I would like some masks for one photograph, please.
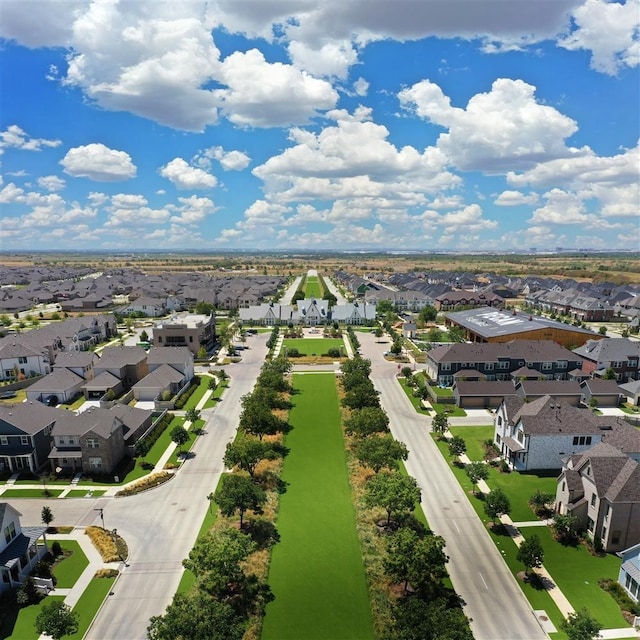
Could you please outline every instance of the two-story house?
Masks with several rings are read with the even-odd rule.
[[[622,560],[621,566],[618,579],[619,584],[625,589],[634,602],[640,602],[640,544],[636,544],[618,553]]]
[[[550,340],[516,340],[500,343],[458,343],[437,347],[427,352],[426,373],[441,386],[449,386],[453,384],[455,374],[460,371],[474,370],[484,375],[487,381],[507,381],[512,379],[514,373],[526,366],[531,374],[549,380],[567,380],[570,371],[581,367],[582,359],[569,350]]]
[[[46,526],[22,526],[20,520],[20,513],[6,502],[0,502],[0,530],[3,534],[0,538],[0,593],[18,587],[33,570],[36,564],[45,556],[48,551],[46,543]]]
[[[612,369],[618,382],[626,382],[640,379],[640,342],[630,340],[626,338],[605,338],[598,340],[589,340],[582,346],[573,350],[575,354],[584,360],[583,368],[586,372],[599,377],[603,376],[608,369]]]
[[[558,482],[556,496],[556,509],[558,513],[572,515],[592,539],[599,539],[607,552],[619,551],[636,544],[640,543],[640,464],[613,446],[605,443],[600,443],[579,455],[572,455],[566,458]]]
[[[121,314],[139,314],[146,317],[161,317],[167,314],[167,309],[166,299],[156,298],[145,296],[138,298],[121,309]]]
[[[19,343],[14,342],[12,343],[6,342],[0,345],[0,380],[16,381],[22,378],[48,374],[51,369],[48,355],[41,351],[39,352]]]
[[[126,451],[125,444],[124,423],[121,415],[113,411],[99,407],[91,407],[78,415],[69,412],[57,419],[51,433],[53,447],[48,456],[52,469],[59,468],[73,472],[80,471],[89,474],[110,474],[124,456]]]
[[[605,442],[621,450],[630,457],[640,459],[640,433],[625,421],[615,417],[594,415],[590,410],[577,408],[549,395],[529,402],[519,397],[510,396],[504,398],[494,417],[494,441],[502,456],[518,471],[545,469],[561,469],[564,457],[582,453],[599,442]]]
[[[94,363],[95,377],[103,373],[108,373],[120,380],[124,389],[128,389],[148,374],[147,355],[145,350],[137,346],[113,346],[104,348],[101,353],[99,360]]]
[[[10,405],[0,405],[0,470],[8,470],[12,473],[25,472],[37,473],[46,463],[50,448],[50,435],[57,419],[70,412],[46,406],[39,402],[29,401]]]

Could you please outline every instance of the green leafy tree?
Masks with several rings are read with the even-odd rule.
[[[182,452],[182,446],[187,443],[189,439],[189,435],[187,430],[183,426],[179,425],[172,429],[170,436],[171,440],[176,444],[179,450],[179,454],[183,453]]]
[[[9,327],[12,323],[12,321],[10,317],[6,314],[2,314],[1,316],[0,314],[0,324],[5,327]]]
[[[616,378],[616,374],[613,368],[612,367],[608,367],[605,371],[604,376],[603,374],[602,379],[609,380],[615,380]]]
[[[59,640],[65,636],[74,634],[78,631],[79,625],[79,615],[71,610],[69,606],[60,601],[53,601],[43,605],[40,612],[37,616],[35,622],[36,631],[40,634],[46,634],[50,636],[55,640]]]
[[[453,606],[444,596],[436,599],[425,599],[418,597],[405,597],[398,600],[393,609],[394,620],[391,637],[395,640],[473,640],[468,620],[459,606]]]
[[[532,535],[531,537],[524,540],[518,549],[516,559],[524,565],[527,574],[530,573],[532,569],[541,567],[544,560],[544,550],[540,541],[537,535]]]
[[[455,436],[449,440],[448,446],[449,452],[452,457],[459,457],[464,454],[465,454],[467,449],[465,440],[460,436]]]
[[[419,313],[418,320],[423,324],[436,321],[437,316],[437,310],[433,307],[427,304]]]
[[[217,503],[221,513],[225,516],[231,516],[238,511],[240,518],[240,528],[242,528],[244,514],[247,510],[251,510],[255,513],[262,513],[262,507],[266,501],[266,494],[262,488],[254,483],[250,477],[238,474],[224,474],[221,478],[220,482],[216,491],[214,500]]]
[[[400,460],[406,460],[408,456],[408,450],[405,444],[394,439],[391,434],[386,434],[381,436],[366,438],[358,442],[355,447],[355,454],[360,463],[371,468],[377,473],[384,468],[395,470],[398,468]]]
[[[401,354],[402,352],[403,346],[402,339],[401,337],[397,335],[393,340],[392,345],[390,348],[390,352],[395,355],[397,356]]]
[[[385,411],[379,406],[365,407],[353,411],[350,416],[346,419],[344,424],[346,433],[350,435],[355,435],[361,437],[366,437],[376,433],[383,433],[388,431],[389,419]]]
[[[487,516],[491,518],[494,524],[500,516],[509,514],[511,510],[510,502],[508,497],[501,488],[497,487],[485,496],[484,509]]]
[[[149,336],[146,330],[143,329],[140,334],[140,341],[143,342],[149,342]]]
[[[405,593],[409,584],[419,591],[432,594],[437,591],[443,578],[447,575],[445,565],[448,559],[444,553],[445,540],[441,537],[429,534],[421,536],[412,529],[403,527],[388,538],[387,543],[387,554],[383,562],[385,570],[393,580],[403,582]]]
[[[599,327],[599,334],[605,336],[607,335],[607,330],[606,326],[603,325]]]
[[[214,391],[217,389],[218,385],[216,378],[212,377],[208,380],[208,385],[207,385],[209,390]]]
[[[444,412],[440,413],[437,413],[432,420],[432,431],[440,435],[444,434],[449,428],[449,424],[447,414]]]
[[[376,306],[376,313],[381,316],[385,316],[389,313],[394,313],[394,304],[389,300],[380,300]]]
[[[253,479],[256,468],[261,461],[267,459],[275,459],[278,455],[276,450],[272,444],[253,438],[240,436],[234,441],[227,444],[226,451],[224,457],[224,462],[227,467],[231,468],[236,466],[242,470],[247,471]]]
[[[370,360],[361,358],[359,355],[355,357],[345,361],[341,364],[342,380],[342,385],[346,392],[353,387],[362,384],[364,380],[368,380],[371,372],[371,364]]]
[[[475,493],[480,480],[486,480],[489,476],[489,469],[486,464],[477,460],[469,463],[464,469],[464,471],[471,481],[471,485],[473,486],[473,492]]]
[[[194,423],[201,418],[201,411],[195,408],[189,408],[185,413],[185,418],[192,423]]]
[[[54,518],[53,513],[50,507],[45,505],[42,509],[41,514],[41,520],[48,528]]]
[[[367,407],[379,407],[379,400],[378,395],[370,380],[363,381],[363,383],[353,387],[346,391],[341,401],[343,405],[353,410],[360,409]]]
[[[578,611],[569,615],[567,619],[562,621],[561,625],[561,629],[567,634],[568,640],[593,640],[598,637],[602,626],[600,622],[592,616],[586,608],[583,608]]]
[[[397,473],[380,472],[368,481],[365,494],[365,504],[369,507],[382,507],[387,512],[387,526],[390,525],[392,516],[411,511],[420,500],[421,494],[415,478]]]
[[[379,326],[377,326],[374,331],[374,336],[379,339],[380,338],[383,336],[383,329]]]
[[[265,435],[274,435],[280,433],[287,433],[291,430],[291,426],[285,421],[273,414],[269,408],[256,403],[252,403],[241,412],[240,419],[240,428],[247,434],[253,435],[262,440]]]
[[[152,617],[147,628],[147,640],[241,640],[245,633],[247,622],[228,603],[218,601],[202,591],[196,591],[195,595],[176,594],[172,602],[168,607],[164,615]]]
[[[561,544],[568,545],[573,545],[577,544],[579,537],[578,524],[577,520],[573,515],[556,513],[551,524],[551,528],[554,533],[556,538]]]
[[[535,513],[540,516],[548,514],[550,510],[550,504],[554,501],[555,497],[554,494],[537,490],[529,499],[529,504]]]
[[[453,342],[458,343],[464,342],[464,332],[462,328],[457,326],[451,326],[448,330],[449,335],[449,339]]]

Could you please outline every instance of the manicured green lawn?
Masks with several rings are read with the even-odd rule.
[[[49,596],[38,603],[9,613],[0,628],[0,638],[7,638],[10,640],[38,640],[39,635],[35,630],[35,619],[40,612],[43,604],[53,601],[64,601],[64,596]]]
[[[210,395],[203,408],[211,408],[215,406],[218,402],[224,391],[227,387],[230,381],[226,380],[218,385],[214,392]]]
[[[289,418],[294,428],[285,440],[291,452],[284,461],[282,479],[288,483],[288,490],[281,496],[277,525],[282,540],[273,549],[269,577],[275,600],[267,605],[262,634],[262,640],[309,640],[346,639],[365,640],[374,636],[367,587],[355,525],[355,518],[348,478],[335,379],[333,375],[294,375],[294,386],[298,393],[293,396],[294,405]]]
[[[197,430],[203,427],[206,421],[200,419],[193,423],[188,430],[189,439],[181,448],[181,452],[188,452],[194,444],[198,436]],[[168,463],[176,465],[180,464],[181,458],[180,452],[177,447],[169,458]]]
[[[301,355],[319,355],[326,354],[329,349],[335,348],[337,349],[344,348],[344,341],[340,338],[302,338],[300,339],[285,339],[283,343],[283,354],[285,348],[288,349],[294,348],[298,350]]]
[[[172,441],[170,435],[172,430],[177,426],[183,426],[185,421],[184,416],[175,416],[171,422],[154,444],[144,459],[154,465],[158,462],[160,458]],[[143,471],[143,475],[149,472]]]
[[[324,292],[322,287],[317,276],[307,276],[305,284],[305,294],[306,298],[311,298],[322,299]]]
[[[560,544],[553,539],[550,529],[546,527],[537,528],[522,527],[521,532],[527,539],[535,534],[539,537],[545,551],[544,566],[575,609],[586,607],[605,628],[620,628],[628,626],[621,614],[618,605],[607,593],[598,586],[598,579],[603,578],[617,579],[621,560],[613,554],[609,554],[602,558],[591,555],[585,546],[569,547]]]
[[[97,497],[104,495],[106,492],[106,490],[95,490],[87,488],[88,489],[78,489],[70,490],[65,497],[72,498]]]
[[[208,389],[208,383],[210,379],[208,376],[198,376],[200,382],[197,388],[189,398],[186,403],[182,410],[186,411],[192,408],[196,408],[197,405],[200,401]]]
[[[398,377],[397,380],[415,409],[419,413],[430,416],[431,412],[423,407],[421,403],[421,399],[413,395],[414,388],[408,386],[406,378],[402,377]]]
[[[70,556],[63,557],[55,566],[53,572],[57,580],[56,586],[59,588],[71,588],[75,583],[89,563],[79,543],[74,540],[62,540],[59,541],[64,552],[72,552]]]
[[[33,498],[48,499],[43,494],[43,489],[40,488],[36,489],[6,489],[2,494],[2,498]],[[49,494],[48,498],[56,498],[62,493],[63,489],[48,489]]]
[[[471,461],[478,461],[484,459],[485,451],[483,444],[484,441],[489,439],[493,440],[494,430],[494,426],[465,426],[451,427],[450,432],[455,436],[459,436],[463,438],[467,446],[467,455]]]
[[[99,609],[102,603],[111,590],[116,578],[93,578],[73,609],[73,611],[79,614],[79,628],[77,633],[69,636],[65,636],[65,640],[82,640]]]

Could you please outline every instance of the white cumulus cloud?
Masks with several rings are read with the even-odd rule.
[[[60,145],[61,141],[57,139],[31,138],[19,125],[9,125],[5,131],[0,132],[0,156],[8,148],[13,148],[30,151],[40,151],[42,147],[47,147],[54,148]]]
[[[161,176],[168,179],[179,189],[209,189],[214,188],[217,184],[217,178],[200,168],[190,166],[183,158],[175,158],[166,165],[162,167],[159,172]]]
[[[69,150],[60,162],[66,173],[74,177],[86,177],[92,180],[102,182],[121,181],[130,179],[136,176],[137,169],[128,153],[111,149],[100,143],[92,143],[87,145],[76,147]]]
[[[536,204],[540,197],[535,193],[525,194],[519,191],[505,190],[498,196],[494,202],[495,205],[500,206],[510,206],[529,205]]]
[[[64,189],[66,185],[65,181],[59,177],[55,175],[51,175],[38,178],[37,182],[40,187],[50,192],[60,191]]]

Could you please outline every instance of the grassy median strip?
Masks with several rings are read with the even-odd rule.
[[[294,375],[295,393],[290,418],[293,429],[285,441],[291,451],[284,463],[282,479],[289,484],[287,492],[281,496],[277,525],[282,540],[273,548],[269,579],[275,600],[267,606],[262,635],[263,640],[350,638],[361,640],[374,637],[369,600],[360,550],[355,527],[355,518],[347,472],[337,393],[333,374]]]

